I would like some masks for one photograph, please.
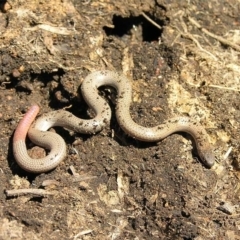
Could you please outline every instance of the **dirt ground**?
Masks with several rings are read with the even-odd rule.
[[[195,1],[187,0],[132,0],[128,1],[100,0],[84,0],[80,1],[60,0],[51,1],[41,0],[0,1],[0,126],[1,130],[0,157],[0,239],[140,239],[225,239],[240,239],[240,172],[240,106],[239,102],[240,84],[240,2],[236,0]],[[48,173],[35,175],[26,172],[17,165],[12,152],[12,137],[17,124],[32,103],[39,103],[42,113],[64,108],[79,117],[85,118],[92,116],[79,91],[79,84],[90,72],[101,69],[108,69],[123,72],[133,83],[133,103],[131,109],[131,115],[136,122],[145,126],[154,126],[173,116],[187,116],[197,118],[206,129],[216,157],[216,164],[209,170],[199,160],[194,144],[190,137],[184,133],[174,134],[157,143],[146,143],[134,140],[120,129],[114,115],[115,92],[108,88],[101,89],[101,95],[108,99],[114,114],[110,126],[94,136],[80,134],[60,128],[54,128],[65,139],[68,149],[68,156],[57,168]],[[27,194],[20,196],[7,197],[6,191],[15,189],[42,190],[43,194]],[[42,156],[44,151],[27,140],[27,145],[32,156]]]

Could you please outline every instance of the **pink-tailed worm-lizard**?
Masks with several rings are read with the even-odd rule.
[[[101,86],[111,86],[117,90],[116,115],[117,120],[121,128],[130,136],[140,141],[153,142],[161,140],[176,132],[186,132],[192,136],[195,142],[198,154],[203,164],[209,167],[214,165],[215,159],[211,145],[208,139],[208,135],[206,131],[198,122],[186,117],[177,117],[171,118],[159,125],[150,128],[141,126],[134,122],[130,114],[130,107],[132,100],[132,89],[131,82],[123,75],[113,71],[104,70],[94,72],[88,75],[84,80],[81,86],[81,91],[84,98],[89,107],[95,112],[95,118],[87,120],[78,118],[69,112],[64,110],[56,110],[43,115],[34,122],[39,110],[39,105],[33,105],[28,111],[20,122],[15,131],[13,139],[13,150],[15,158],[20,167],[30,172],[36,173],[40,173],[48,171],[56,167],[66,156],[66,145],[64,140],[57,134],[46,130],[54,126],[60,126],[84,134],[93,134],[99,132],[110,122],[111,112],[109,105],[103,98],[99,96],[98,89]],[[49,154],[45,157],[38,159],[33,159],[28,155],[25,140],[27,134],[31,141],[44,148],[50,150]]]

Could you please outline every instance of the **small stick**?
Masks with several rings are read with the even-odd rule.
[[[226,87],[218,85],[211,84],[207,86],[209,86],[209,87],[222,89],[227,90],[240,92],[240,89],[230,87]]]
[[[233,148],[234,147],[230,147],[224,155],[223,158],[223,160],[226,160],[229,156]]]
[[[227,45],[238,51],[240,51],[240,46],[220,36],[214,34],[209,31],[201,26],[197,21],[190,17],[188,17],[188,20],[199,29],[206,34],[219,41],[223,44]]]
[[[148,21],[161,30],[162,30],[162,27],[150,18],[143,12],[141,12],[142,16],[148,20]]]
[[[28,194],[44,196],[45,195],[54,195],[54,193],[47,191],[43,189],[16,189],[12,190],[5,190],[5,194],[6,192],[7,197],[16,196],[26,195]]]
[[[80,175],[75,177],[74,176],[73,182],[77,182],[81,181],[90,180],[98,177],[94,176],[88,176],[84,175]]]
[[[186,38],[188,38],[194,42],[200,50],[208,54],[209,55],[216,61],[218,60],[213,54],[203,48],[197,40],[197,39],[194,38],[191,34],[187,33],[181,33],[182,36]]]
[[[84,230],[80,232],[76,235],[75,234],[74,239],[78,239],[79,236],[85,235],[90,233],[94,231],[90,229],[88,230]]]
[[[187,38],[193,41],[202,52],[204,52],[210,56],[216,61],[218,60],[217,57],[216,57],[210,52],[206,50],[202,47],[198,41],[193,35],[189,33],[186,25],[184,21],[183,20],[182,16],[180,16],[180,18],[183,29],[184,32],[181,31],[178,27],[174,26],[173,27],[178,30],[180,34],[182,37]],[[170,45],[173,45],[174,41],[173,43]]]
[[[71,171],[74,177],[80,176],[79,175],[76,171],[74,167],[74,166],[71,165],[69,168]]]

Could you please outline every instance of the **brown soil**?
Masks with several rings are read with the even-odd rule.
[[[16,1],[0,1],[0,93],[1,103],[0,122],[1,126],[0,161],[0,239],[197,239],[240,239],[239,181],[240,121],[239,93],[240,89],[240,65],[239,0],[217,1],[137,0],[128,1],[100,0],[72,1],[67,0],[41,1],[32,0]],[[100,133],[93,136],[86,136],[58,128],[54,129],[65,139],[68,149],[68,156],[58,167],[49,173],[37,175],[30,174],[21,169],[15,161],[12,152],[12,136],[17,124],[32,103],[38,103],[41,107],[41,113],[64,108],[80,117],[86,117],[89,112],[78,90],[80,82],[93,70],[106,69],[121,71],[133,81],[133,101],[131,113],[135,121],[144,126],[153,126],[172,116],[186,115],[198,119],[207,130],[216,155],[216,164],[212,169],[208,169],[198,160],[193,143],[187,134],[174,134],[157,143],[146,143],[137,141],[126,135],[119,127],[113,114],[111,125]],[[53,195],[35,195],[29,194],[16,197],[6,197],[6,189],[45,189]],[[101,93],[110,100],[114,100],[113,90],[102,89]],[[31,150],[33,155],[42,154],[38,147]],[[33,146],[28,139],[27,145],[30,150]],[[110,101],[114,111],[114,101]],[[198,22],[203,28],[197,28]],[[82,181],[76,181],[80,176]]]

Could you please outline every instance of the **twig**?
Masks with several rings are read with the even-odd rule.
[[[76,171],[74,167],[74,166],[71,165],[69,168],[72,173],[74,177],[78,177],[79,175]]]
[[[204,49],[198,41],[193,35],[188,32],[187,26],[183,20],[183,16],[181,14],[180,18],[183,29],[183,33],[178,27],[174,26],[173,27],[178,30],[178,31],[182,37],[187,38],[193,41],[197,46],[200,50],[200,51],[204,52],[210,56],[216,61],[218,60],[217,57],[216,57],[210,52]],[[172,44],[173,46],[173,43]]]
[[[13,190],[6,190],[5,192],[8,197],[15,196],[27,195],[28,194],[44,196],[45,195],[54,195],[54,193],[47,191],[43,189],[15,189]]]
[[[233,91],[240,92],[240,89],[230,87],[226,87],[218,85],[211,84],[209,85],[208,86],[208,87],[217,88],[227,90]]]
[[[80,176],[76,176],[73,180],[73,182],[77,182],[81,181],[90,180],[98,177],[94,176],[91,176],[79,175]]]
[[[223,160],[226,160],[229,156],[233,148],[234,147],[230,147],[224,155],[223,158]]]
[[[39,28],[43,30],[51,32],[55,34],[65,35],[76,34],[78,33],[75,31],[70,30],[64,27],[57,27],[46,24],[44,24],[42,23],[30,28],[24,28],[24,30],[35,31],[39,29]]]
[[[74,239],[78,239],[79,236],[85,235],[90,233],[94,231],[90,229],[88,230],[84,230],[80,232],[76,235],[75,234]]]
[[[151,23],[159,29],[162,30],[162,27],[150,18],[143,12],[141,12],[142,16],[145,18]]]
[[[227,45],[238,51],[240,51],[240,46],[220,36],[214,34],[209,31],[201,26],[197,21],[190,17],[188,17],[188,20],[199,29],[206,34],[219,41],[223,44]]]
[[[216,61],[218,60],[213,54],[203,48],[197,40],[197,39],[194,38],[191,34],[187,33],[181,33],[181,36],[187,38],[188,38],[193,41],[202,52],[204,52],[209,55]]]

